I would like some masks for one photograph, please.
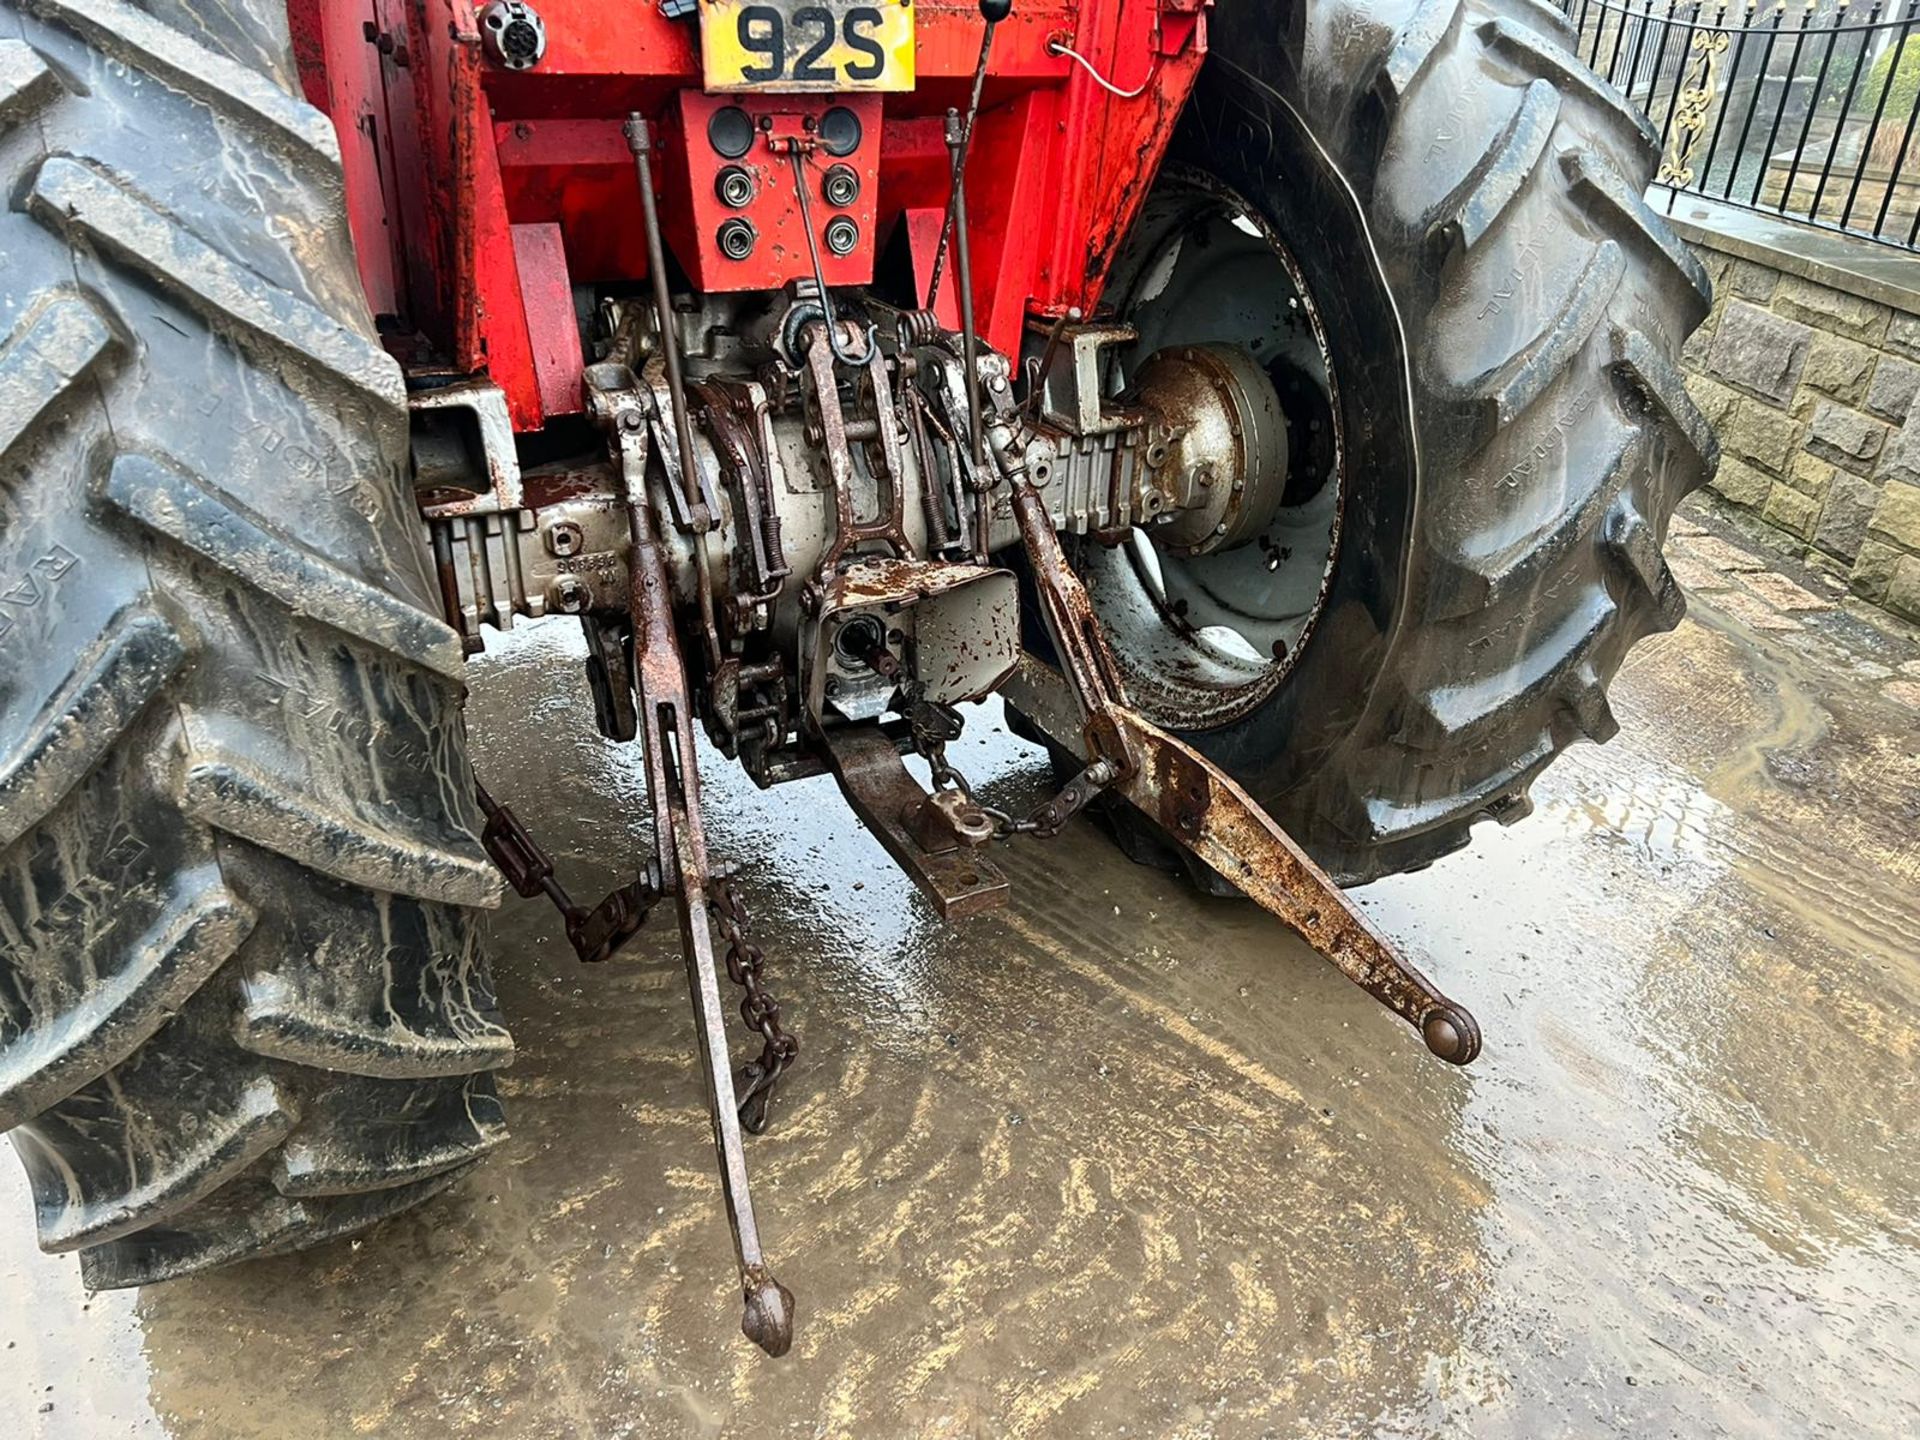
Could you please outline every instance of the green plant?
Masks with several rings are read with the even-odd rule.
[[[1870,155],[1875,162],[1891,166],[1896,160],[1916,104],[1920,99],[1920,37],[1904,37],[1897,47],[1891,48],[1876,59],[1869,73],[1866,92],[1880,108],[1881,120],[1870,142]],[[1916,158],[1910,148],[1908,159],[1911,164]],[[1883,105],[1878,98],[1884,90],[1886,96]]]

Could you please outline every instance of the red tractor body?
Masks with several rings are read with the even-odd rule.
[[[1644,117],[1582,66],[1560,13],[1527,0],[733,0],[1,0],[0,438],[15,647],[0,699],[0,1129],[17,1128],[45,1249],[80,1249],[89,1286],[133,1286],[353,1232],[435,1194],[506,1137],[492,1072],[511,1058],[479,915],[502,891],[546,899],[582,962],[614,957],[657,907],[675,916],[739,1286],[742,1332],[774,1356],[793,1344],[795,1303],[762,1248],[742,1135],[764,1132],[801,1048],[747,922],[749,835],[703,817],[701,771],[723,759],[764,788],[825,775],[941,916],[962,921],[1009,902],[1005,854],[1095,813],[1130,855],[1270,911],[1452,1065],[1479,1054],[1478,1024],[1336,888],[1431,863],[1463,845],[1476,821],[1523,816],[1531,782],[1561,748],[1613,733],[1604,687],[1635,639],[1679,622],[1683,599],[1659,552],[1669,515],[1717,454],[1674,358],[1711,303],[1705,270],[1642,197],[1657,158]],[[592,905],[465,760],[465,661],[507,630],[565,617],[600,735],[643,756],[649,845]],[[1056,783],[1032,808],[962,773],[968,715],[1033,741]],[[809,885],[872,863],[852,851],[820,857]],[[736,1072],[728,1009],[759,1048]]]
[[[531,68],[512,70],[491,56],[469,0],[294,0],[290,11],[306,96],[332,116],[341,139],[349,215],[368,298],[397,343],[421,337],[402,359],[490,377],[504,392],[519,432],[582,409],[581,348],[572,287],[639,281],[647,272],[639,196],[622,122],[636,110],[659,126],[662,212],[671,256],[699,292],[770,290],[813,274],[789,167],[774,147],[791,133],[812,139],[825,112],[842,107],[858,119],[858,142],[843,156],[813,145],[804,160],[812,180],[839,162],[855,170],[857,241],[845,255],[821,254],[829,285],[863,285],[881,263],[909,263],[916,292],[926,293],[950,190],[943,114],[968,103],[985,25],[977,6],[957,0],[923,0],[915,9],[912,90],[885,92],[706,94],[699,22],[692,10],[671,20],[653,3],[614,11],[595,0],[542,0],[545,51]],[[1021,6],[996,28],[968,169],[975,308],[983,341],[1017,355],[1026,318],[1095,308],[1116,247],[1139,210],[1206,53],[1206,0],[1096,0],[1094,4]],[[739,107],[755,128],[746,154],[722,155],[708,133],[715,111]],[[715,194],[718,172],[735,163],[752,177],[752,200],[736,209]],[[715,239],[723,224],[744,219],[757,237],[750,255],[730,259]],[[950,270],[933,307],[947,325],[960,323]],[[817,223],[841,212],[814,200]]]

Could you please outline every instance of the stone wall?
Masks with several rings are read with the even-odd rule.
[[[1800,264],[1789,266],[1818,274],[1786,273],[1750,247],[1736,255],[1716,247],[1714,233],[1683,226],[1717,285],[1712,313],[1683,354],[1690,390],[1719,432],[1724,456],[1712,487],[1726,500],[1762,518],[1807,563],[1845,576],[1854,594],[1910,620],[1920,620],[1920,304],[1900,288]]]

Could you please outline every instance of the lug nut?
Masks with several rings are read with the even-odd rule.
[[[722,204],[734,209],[744,208],[752,202],[756,187],[751,173],[741,166],[731,165],[722,169],[716,177],[715,186],[716,195]]]
[[[830,205],[841,208],[853,205],[860,194],[859,177],[852,167],[842,164],[836,164],[828,169],[824,177],[822,189],[825,198]]]
[[[716,242],[722,254],[729,259],[739,262],[751,255],[757,241],[757,233],[751,223],[742,218],[736,217],[728,220],[721,225],[716,233]]]
[[[578,554],[584,547],[584,536],[581,527],[575,522],[562,520],[552,523],[545,532],[545,538],[548,549],[553,555],[564,558]]]
[[[824,235],[825,246],[834,255],[843,257],[852,253],[859,243],[859,230],[855,222],[845,216],[836,218],[827,225]]]

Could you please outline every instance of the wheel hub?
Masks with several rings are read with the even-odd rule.
[[[1226,345],[1213,344],[1166,349],[1152,356],[1136,375],[1138,402],[1171,423],[1178,437],[1169,444],[1166,468],[1190,503],[1154,535],[1162,550],[1181,557],[1213,553],[1247,544],[1266,531],[1285,493],[1288,473],[1288,421],[1271,379],[1247,350]]]

